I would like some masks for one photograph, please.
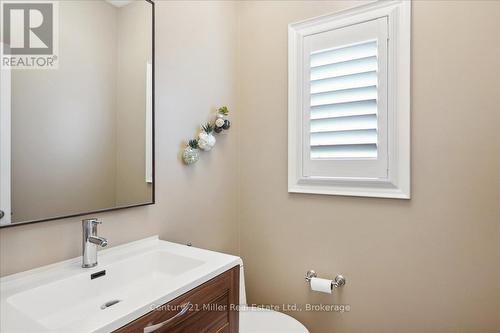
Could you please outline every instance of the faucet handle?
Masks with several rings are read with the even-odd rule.
[[[82,224],[85,225],[93,226],[94,225],[102,224],[103,223],[96,218],[88,218],[90,219],[86,219],[82,220]]]

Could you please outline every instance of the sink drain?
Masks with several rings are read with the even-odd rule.
[[[122,301],[120,300],[112,300],[107,302],[100,306],[102,307],[99,307],[103,310],[116,304]]]

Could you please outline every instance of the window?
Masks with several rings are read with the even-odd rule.
[[[405,1],[375,2],[338,13],[289,25],[289,192],[401,198],[409,198],[410,184],[410,3]]]

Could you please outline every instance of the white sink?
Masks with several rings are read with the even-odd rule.
[[[0,279],[0,313],[2,333],[19,332],[27,333],[56,332],[110,332],[149,312],[156,306],[167,302],[237,265],[241,265],[241,260],[237,257],[159,240],[157,236],[98,252],[99,265],[91,269],[81,268],[81,257],[52,265],[13,275]],[[107,274],[91,280],[91,274],[103,271]]]

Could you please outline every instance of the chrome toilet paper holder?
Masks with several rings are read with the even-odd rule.
[[[337,275],[333,281],[332,282],[332,289],[334,288],[338,288],[344,286],[346,283],[346,278],[341,275]],[[317,277],[317,273],[313,270],[308,270],[305,277],[305,281],[308,283],[310,283],[312,278],[316,278]]]

